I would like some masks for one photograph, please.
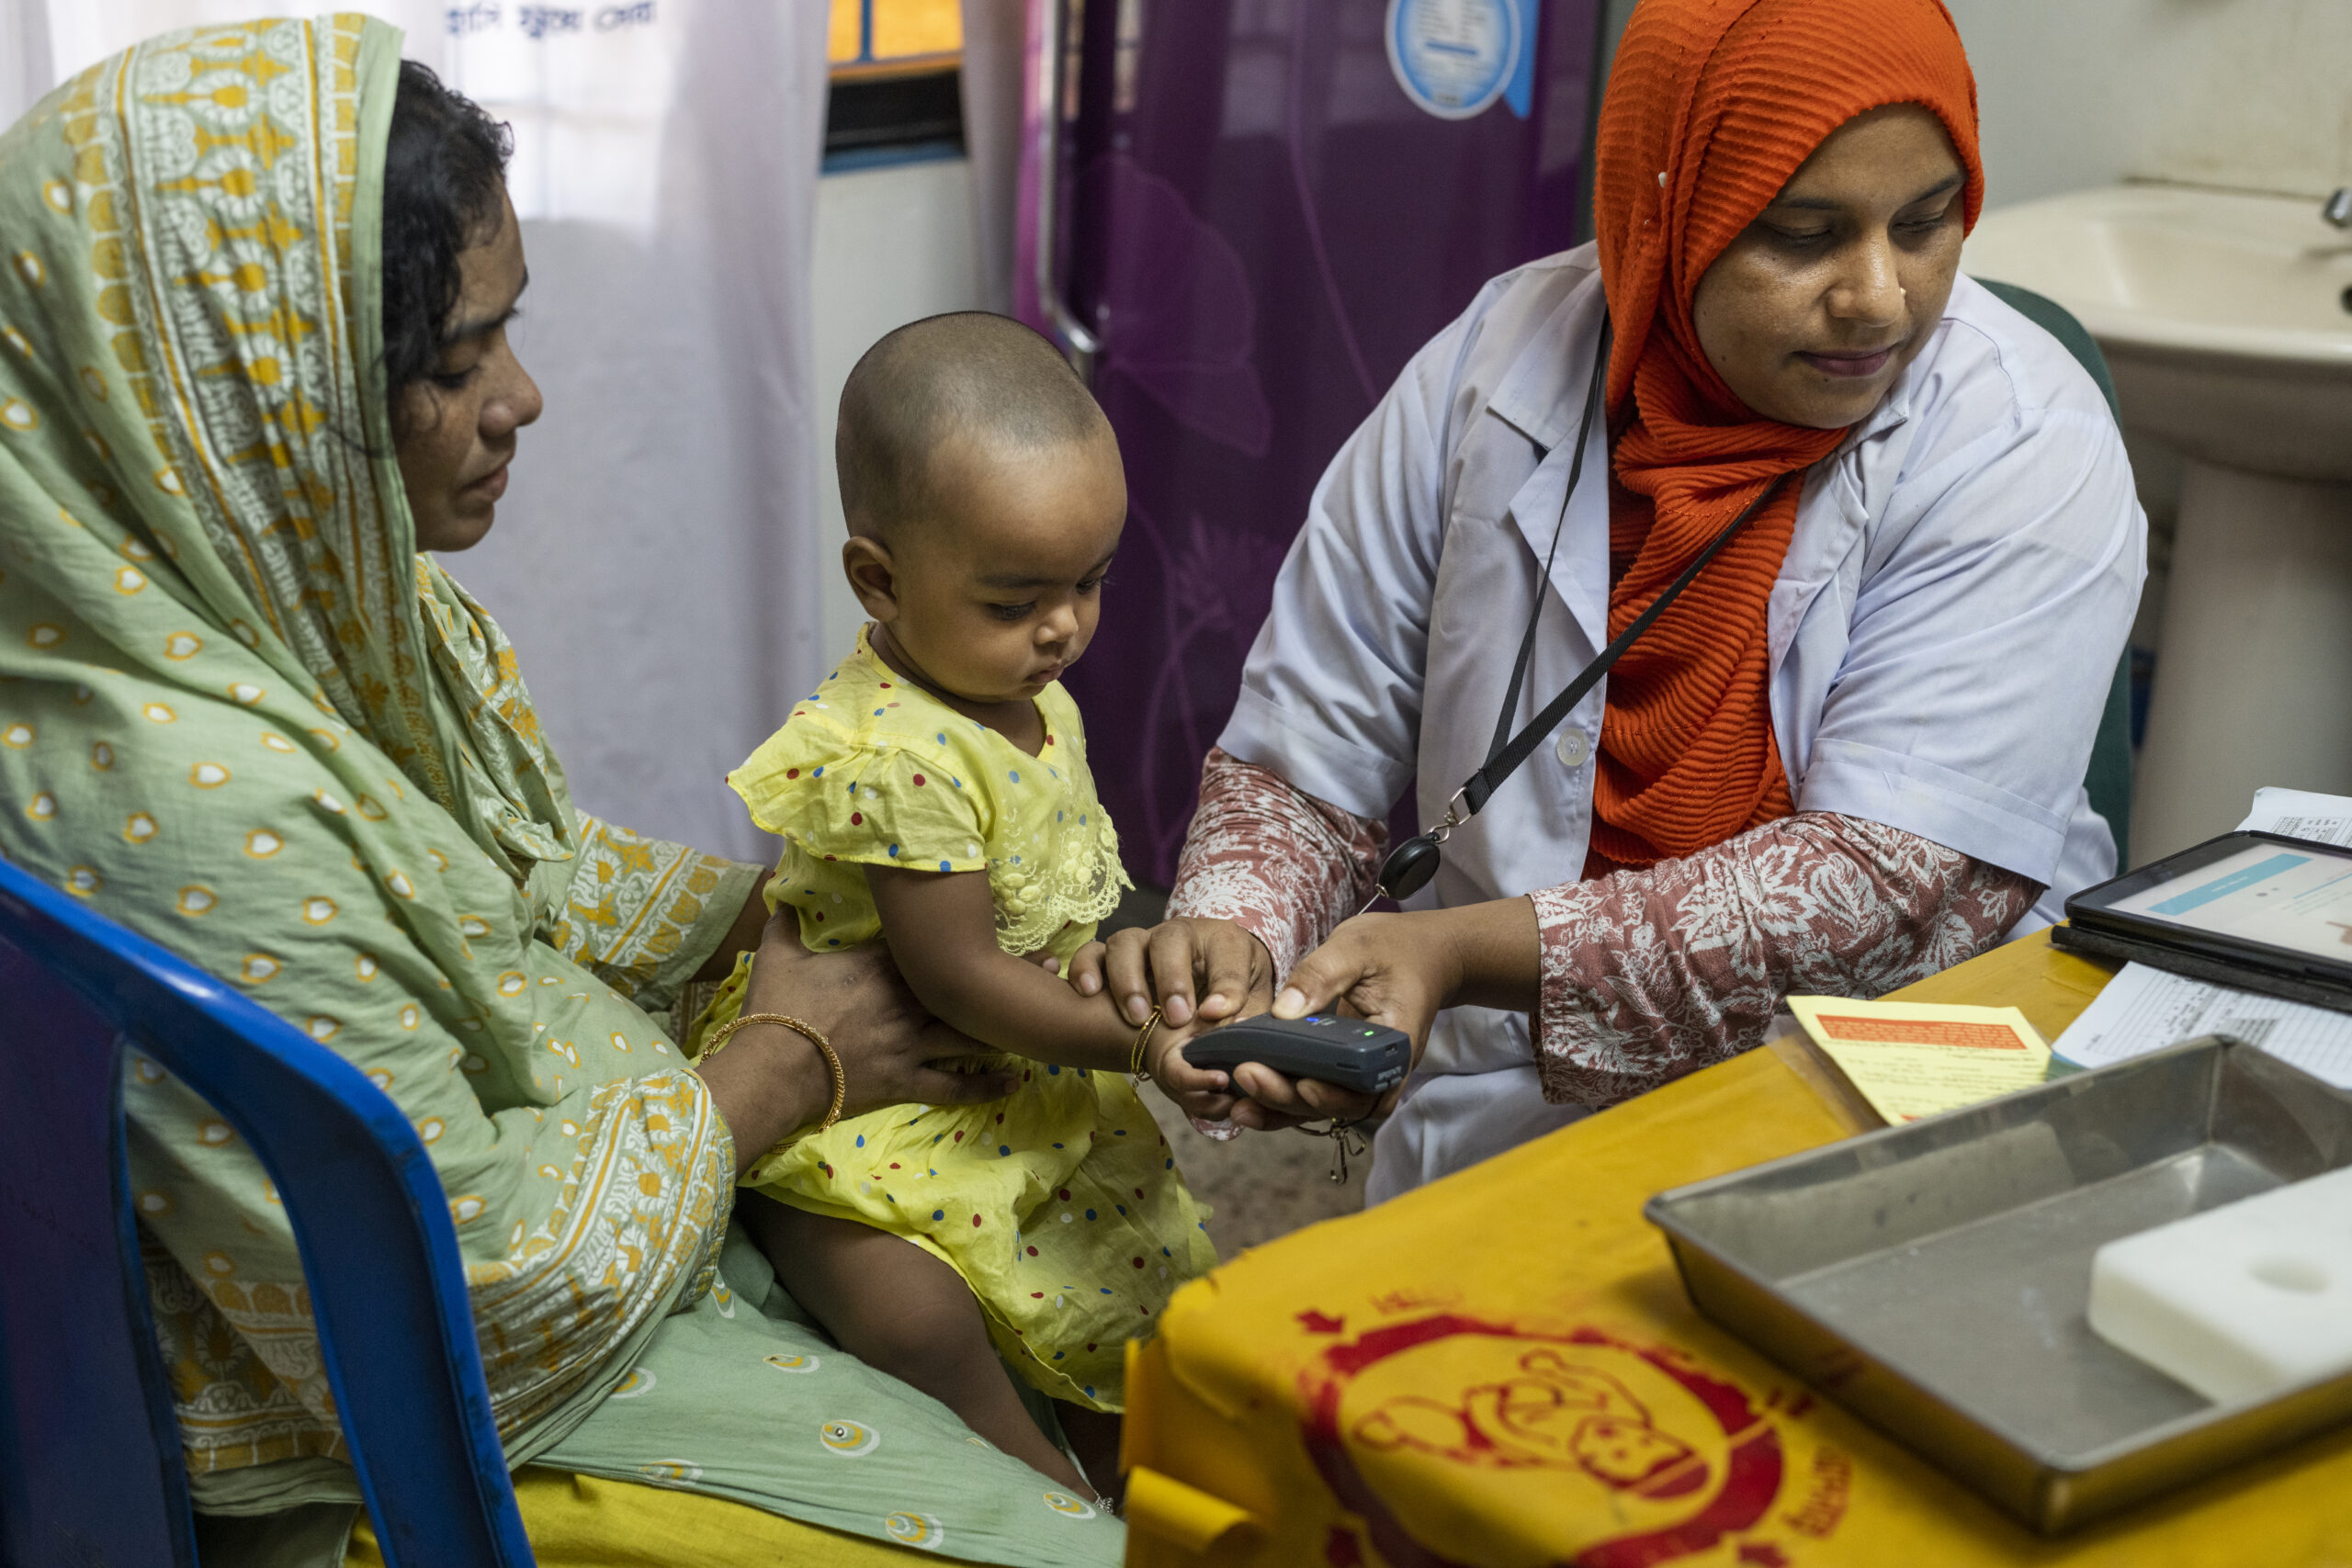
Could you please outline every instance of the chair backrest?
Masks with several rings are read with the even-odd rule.
[[[406,1568],[524,1568],[532,1562],[493,1422],[447,1201],[420,1140],[397,1106],[346,1061],[207,976],[11,864],[0,861],[0,1561],[15,1568],[188,1568],[196,1555],[180,1441],[151,1316],[128,1187],[121,1086],[130,1051],[154,1061],[207,1100],[257,1155],[290,1218],[320,1337],[322,1358],[360,1486],[388,1562]]]
[[[2130,730],[2130,651],[2125,649],[2102,713],[2085,783],[2092,806],[2107,821],[2115,839],[2120,870],[2128,863],[2132,769]],[[2120,423],[2120,404],[2109,369],[2096,341],[2074,316],[2055,301],[2016,285],[1979,278],[1981,285],[2049,333],[2079,362],[2099,388]]]

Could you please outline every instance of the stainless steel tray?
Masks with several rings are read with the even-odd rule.
[[[2352,1163],[2352,1097],[2251,1046],[2208,1038],[1922,1122],[1887,1129],[1656,1196],[1644,1212],[1666,1234],[1696,1307],[1837,1402],[1920,1451],[2041,1532],[2061,1532],[2352,1416],[2352,1374],[2314,1382],[2265,1400],[2216,1405],[2093,1335],[2086,1317],[2092,1254],[2106,1242]]]

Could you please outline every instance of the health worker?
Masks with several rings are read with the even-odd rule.
[[[1207,759],[1167,924],[1121,936],[1085,962],[1136,1017],[1346,1009],[1410,1033],[1418,1064],[1377,1135],[1371,1197],[1392,1195],[1756,1044],[1788,994],[1874,997],[1980,953],[2115,870],[2116,844],[2083,788],[2087,757],[2143,579],[2144,524],[2120,434],[2095,380],[2058,342],[1959,270],[1984,191],[1973,81],[1954,23],[1938,0],[1642,0],[1616,55],[1598,129],[1595,242],[1501,276],[1419,355],[1329,467],[1280,575],[1230,722]],[[1234,1126],[1372,1113],[1368,1098],[1250,1066],[1238,1069]],[[1441,829],[1383,869],[1390,807],[1409,790],[1417,821]],[[1360,913],[1376,886],[1404,893],[1435,868],[1401,913]],[[1629,632],[1632,641],[1580,697],[1566,690]]]

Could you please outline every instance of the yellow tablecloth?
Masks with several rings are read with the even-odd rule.
[[[810,1525],[718,1497],[527,1466],[513,1477],[517,1503],[537,1568],[902,1568],[923,1554],[907,1548]],[[363,1511],[344,1562],[344,1568],[385,1568],[385,1560],[371,1523]]]
[[[1327,1564],[1330,1568],[1493,1568],[1840,1564],[1921,1568],[1984,1563],[2258,1568],[2352,1563],[2352,1430],[2321,1438],[2072,1536],[2045,1541],[1697,1316],[1642,1205],[1655,1192],[1832,1141],[1849,1130],[1782,1058],[1757,1051],[1388,1203],[1244,1254],[1173,1299],[1155,1339],[1132,1350],[1126,1431],[1131,1565]],[[2108,972],[2033,937],[1903,992],[1917,999],[2016,1005],[2052,1037],[2090,1000]]]

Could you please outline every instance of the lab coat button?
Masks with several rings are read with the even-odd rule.
[[[1590,741],[1586,732],[1577,728],[1570,728],[1563,733],[1554,747],[1555,753],[1562,763],[1572,769],[1581,768],[1590,756]]]

